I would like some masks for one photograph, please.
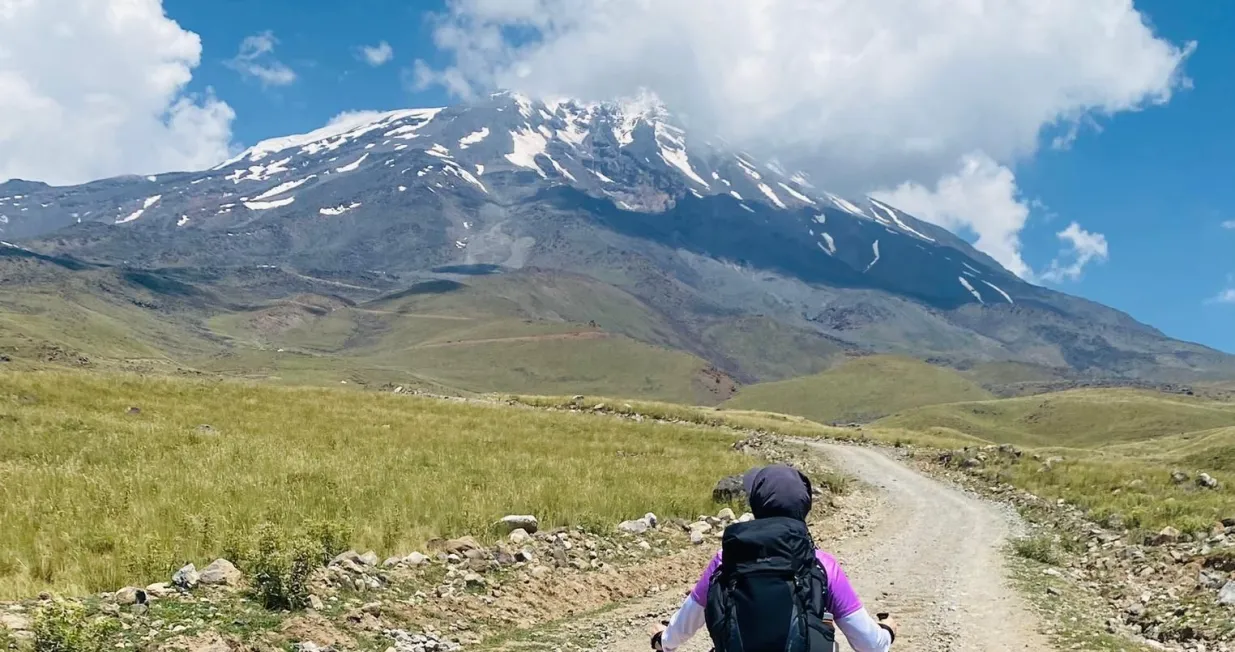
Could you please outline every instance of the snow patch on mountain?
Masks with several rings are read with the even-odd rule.
[[[787,207],[781,199],[775,193],[771,188],[764,183],[757,184],[760,191],[776,206],[781,209],[786,209]]]
[[[845,199],[831,193],[825,193],[828,199],[836,206],[842,210],[851,214],[862,217],[869,217],[862,210],[861,208]]]
[[[982,280],[983,283],[995,290],[1004,297],[1006,301],[1010,304],[1014,304],[1015,303],[1008,293],[999,287],[985,280]]]
[[[309,175],[308,177],[283,183],[253,198],[255,200],[263,200],[283,194],[302,185],[315,177],[317,175]]]
[[[294,202],[295,197],[286,197],[288,198],[270,201],[249,201],[243,202],[243,205],[250,210],[256,211],[273,209],[288,206]]]
[[[879,240],[875,240],[872,245],[873,255],[873,260],[868,264],[864,270],[864,273],[869,271],[875,264],[879,262],[880,258]]]
[[[514,146],[513,151],[504,156],[508,161],[517,166],[534,170],[542,177],[546,177],[544,172],[535,161],[537,155],[545,153],[547,146],[547,140],[539,133],[529,128],[525,124],[525,129],[510,132]]]
[[[877,208],[882,210],[899,228],[915,236],[934,243],[935,239],[921,233],[910,226],[900,219],[895,209],[873,198],[868,198],[873,210]]]
[[[834,238],[828,232],[821,232],[820,236],[824,241],[824,243],[816,243],[830,255],[834,255],[837,251]]]
[[[336,172],[341,173],[345,173],[354,171],[358,169],[362,163],[366,160],[369,155],[368,153],[364,153],[360,158],[352,163],[336,168]]]
[[[340,205],[336,207],[328,207],[319,209],[319,214],[326,216],[336,216],[361,206],[361,202],[354,202],[348,205]]]
[[[143,202],[143,206],[124,218],[115,220],[114,224],[122,224],[131,222],[140,218],[144,213],[147,210],[160,200],[163,195],[155,195],[145,199]]]
[[[972,294],[980,303],[985,304],[985,303],[981,295],[967,279],[959,275],[958,280],[962,286]]]
[[[805,203],[812,205],[818,205],[815,201],[807,196],[795,190],[783,182],[778,182],[777,185],[779,186],[793,197],[799,201]]]
[[[490,132],[487,126],[468,135],[459,140],[459,145],[460,149],[466,149],[471,146],[480,142],[487,138]]]

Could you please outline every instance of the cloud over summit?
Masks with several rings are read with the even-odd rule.
[[[991,165],[1009,172],[1017,161],[1033,156],[1044,143],[1063,146],[1085,133],[1085,125],[1117,113],[1165,103],[1188,82],[1181,68],[1193,45],[1171,43],[1158,37],[1129,0],[864,0],[752,0],[701,4],[686,0],[452,0],[434,29],[437,46],[453,55],[453,64],[436,70],[421,62],[417,71],[422,84],[441,84],[461,97],[495,88],[514,88],[536,95],[607,99],[649,87],[691,124],[717,133],[746,148],[806,169],[823,185],[851,193],[915,189],[920,207],[933,199],[932,213],[940,224],[966,226],[986,240],[986,250],[1014,271],[1020,264],[1019,244],[1008,239],[1025,224],[1029,208],[1003,174],[987,173]],[[983,178],[993,185],[976,193],[1003,192],[997,212],[980,219],[951,195],[953,185],[979,183]],[[973,178],[974,160],[984,177]]]

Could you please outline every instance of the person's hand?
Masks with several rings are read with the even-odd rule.
[[[878,623],[883,626],[889,629],[894,640],[898,631],[896,621],[886,614],[879,614]]]
[[[663,650],[662,643],[662,637],[667,628],[666,624],[662,623],[655,625],[651,630],[651,645],[653,650],[659,651]]]

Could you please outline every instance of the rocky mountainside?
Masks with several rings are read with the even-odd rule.
[[[465,283],[469,278],[532,269],[583,275],[624,290],[660,313],[675,331],[674,342],[746,381],[755,380],[710,333],[747,328],[752,317],[785,333],[796,348],[820,342],[846,350],[908,353],[955,367],[1008,361],[1075,375],[1189,382],[1235,376],[1235,358],[1204,347],[1177,341],[1108,307],[1025,283],[954,235],[874,199],[848,199],[825,191],[809,178],[690,132],[651,97],[616,103],[543,102],[504,92],[472,105],[348,116],[312,133],[263,141],[211,170],[108,179],[66,188],[16,180],[0,185],[0,237],[10,248],[141,269],[282,269],[398,289],[436,278]]]

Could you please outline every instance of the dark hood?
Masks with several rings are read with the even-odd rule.
[[[773,465],[753,469],[746,473],[743,479],[752,513],[756,518],[787,517],[804,521],[812,506],[813,490],[809,478],[797,470],[784,465]]]

